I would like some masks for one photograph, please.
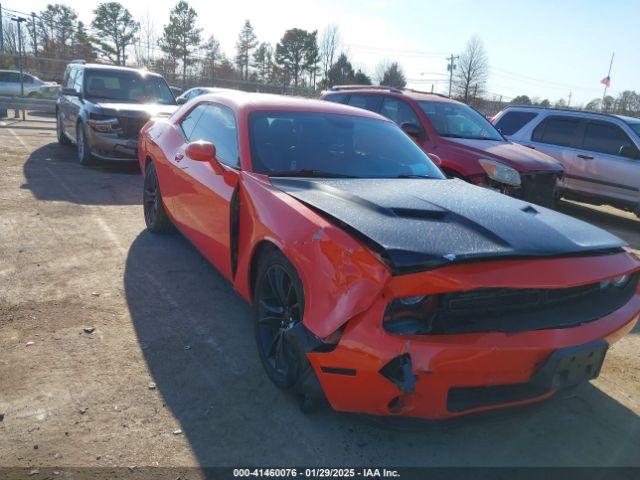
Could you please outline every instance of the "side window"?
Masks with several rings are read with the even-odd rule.
[[[185,137],[188,141],[193,141],[192,137],[192,133],[195,127],[208,104],[200,104],[194,108],[181,120],[180,125],[182,130]]]
[[[213,143],[216,148],[216,155],[219,161],[227,165],[235,167],[239,167],[238,145],[238,141],[236,121],[234,113],[228,108],[217,104],[202,104],[205,108],[190,136],[190,141],[204,140]]]
[[[9,81],[9,72],[4,72],[0,71],[0,82],[5,82]]]
[[[30,84],[34,83],[34,77],[33,77],[29,75],[23,75],[24,83],[28,83]]]
[[[538,142],[562,146],[571,146],[576,132],[580,124],[580,120],[572,117],[552,116],[542,121],[535,129],[532,136],[533,141]]]
[[[333,94],[330,94],[326,96],[325,96],[324,100],[336,103],[346,103],[348,98],[348,94],[344,93],[337,93]]]
[[[390,119],[398,125],[400,126],[404,123],[411,123],[419,126],[421,124],[417,116],[411,107],[407,103],[397,99],[389,97],[386,97],[382,104],[381,114]]]
[[[516,111],[507,111],[498,121],[495,126],[498,128],[503,135],[512,135],[521,129],[539,114],[534,112]]]
[[[586,128],[583,144],[583,148],[586,150],[614,155],[619,155],[621,146],[634,146],[630,139],[620,127],[608,122],[589,122]]]
[[[76,73],[74,80],[73,88],[77,91],[81,93],[83,93],[83,77],[84,77],[83,73],[84,73],[82,69],[78,69]]]
[[[17,72],[9,72],[8,76],[9,76],[8,80],[9,82],[20,83],[20,74]]]
[[[352,94],[349,100],[348,104],[355,107],[377,112],[380,106],[380,96],[372,95],[356,94]]]
[[[64,86],[66,88],[74,88],[75,76],[75,75],[77,71],[75,68],[70,68],[65,75],[65,79]]]

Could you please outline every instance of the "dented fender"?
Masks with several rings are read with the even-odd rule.
[[[235,287],[247,300],[252,301],[251,280],[251,266],[256,249],[264,241],[270,242],[282,251],[295,267],[302,281],[305,297],[304,325],[318,338],[325,338],[337,330],[351,318],[369,308],[386,287],[391,278],[390,271],[365,245],[300,202],[272,186],[267,176],[243,172],[240,191],[240,210],[238,248],[238,266]]]

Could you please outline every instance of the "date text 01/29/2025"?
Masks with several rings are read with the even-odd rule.
[[[294,468],[255,468],[251,469],[247,468],[233,469],[233,476],[240,478],[244,477],[267,478],[284,478],[289,477],[293,478],[297,477],[308,478],[353,478],[357,477],[370,478],[397,478],[401,476],[397,470],[382,468],[361,468],[357,469],[353,468],[307,468],[303,470]]]

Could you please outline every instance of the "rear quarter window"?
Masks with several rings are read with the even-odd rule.
[[[513,135],[521,129],[538,115],[536,112],[514,111],[508,111],[502,116],[501,116],[495,126],[498,128],[503,135]]]

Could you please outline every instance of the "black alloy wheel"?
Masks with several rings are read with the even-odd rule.
[[[282,388],[291,388],[300,377],[301,363],[298,352],[288,339],[287,332],[293,327],[302,321],[304,309],[304,299],[302,285],[296,270],[281,252],[275,250],[262,262],[255,288],[255,304],[257,312],[256,323],[256,337],[260,358],[269,377],[276,385]]]
[[[145,222],[148,230],[154,233],[164,233],[171,230],[172,224],[164,209],[162,198],[159,187],[158,177],[153,163],[149,161],[146,170],[143,191],[143,207]]]

